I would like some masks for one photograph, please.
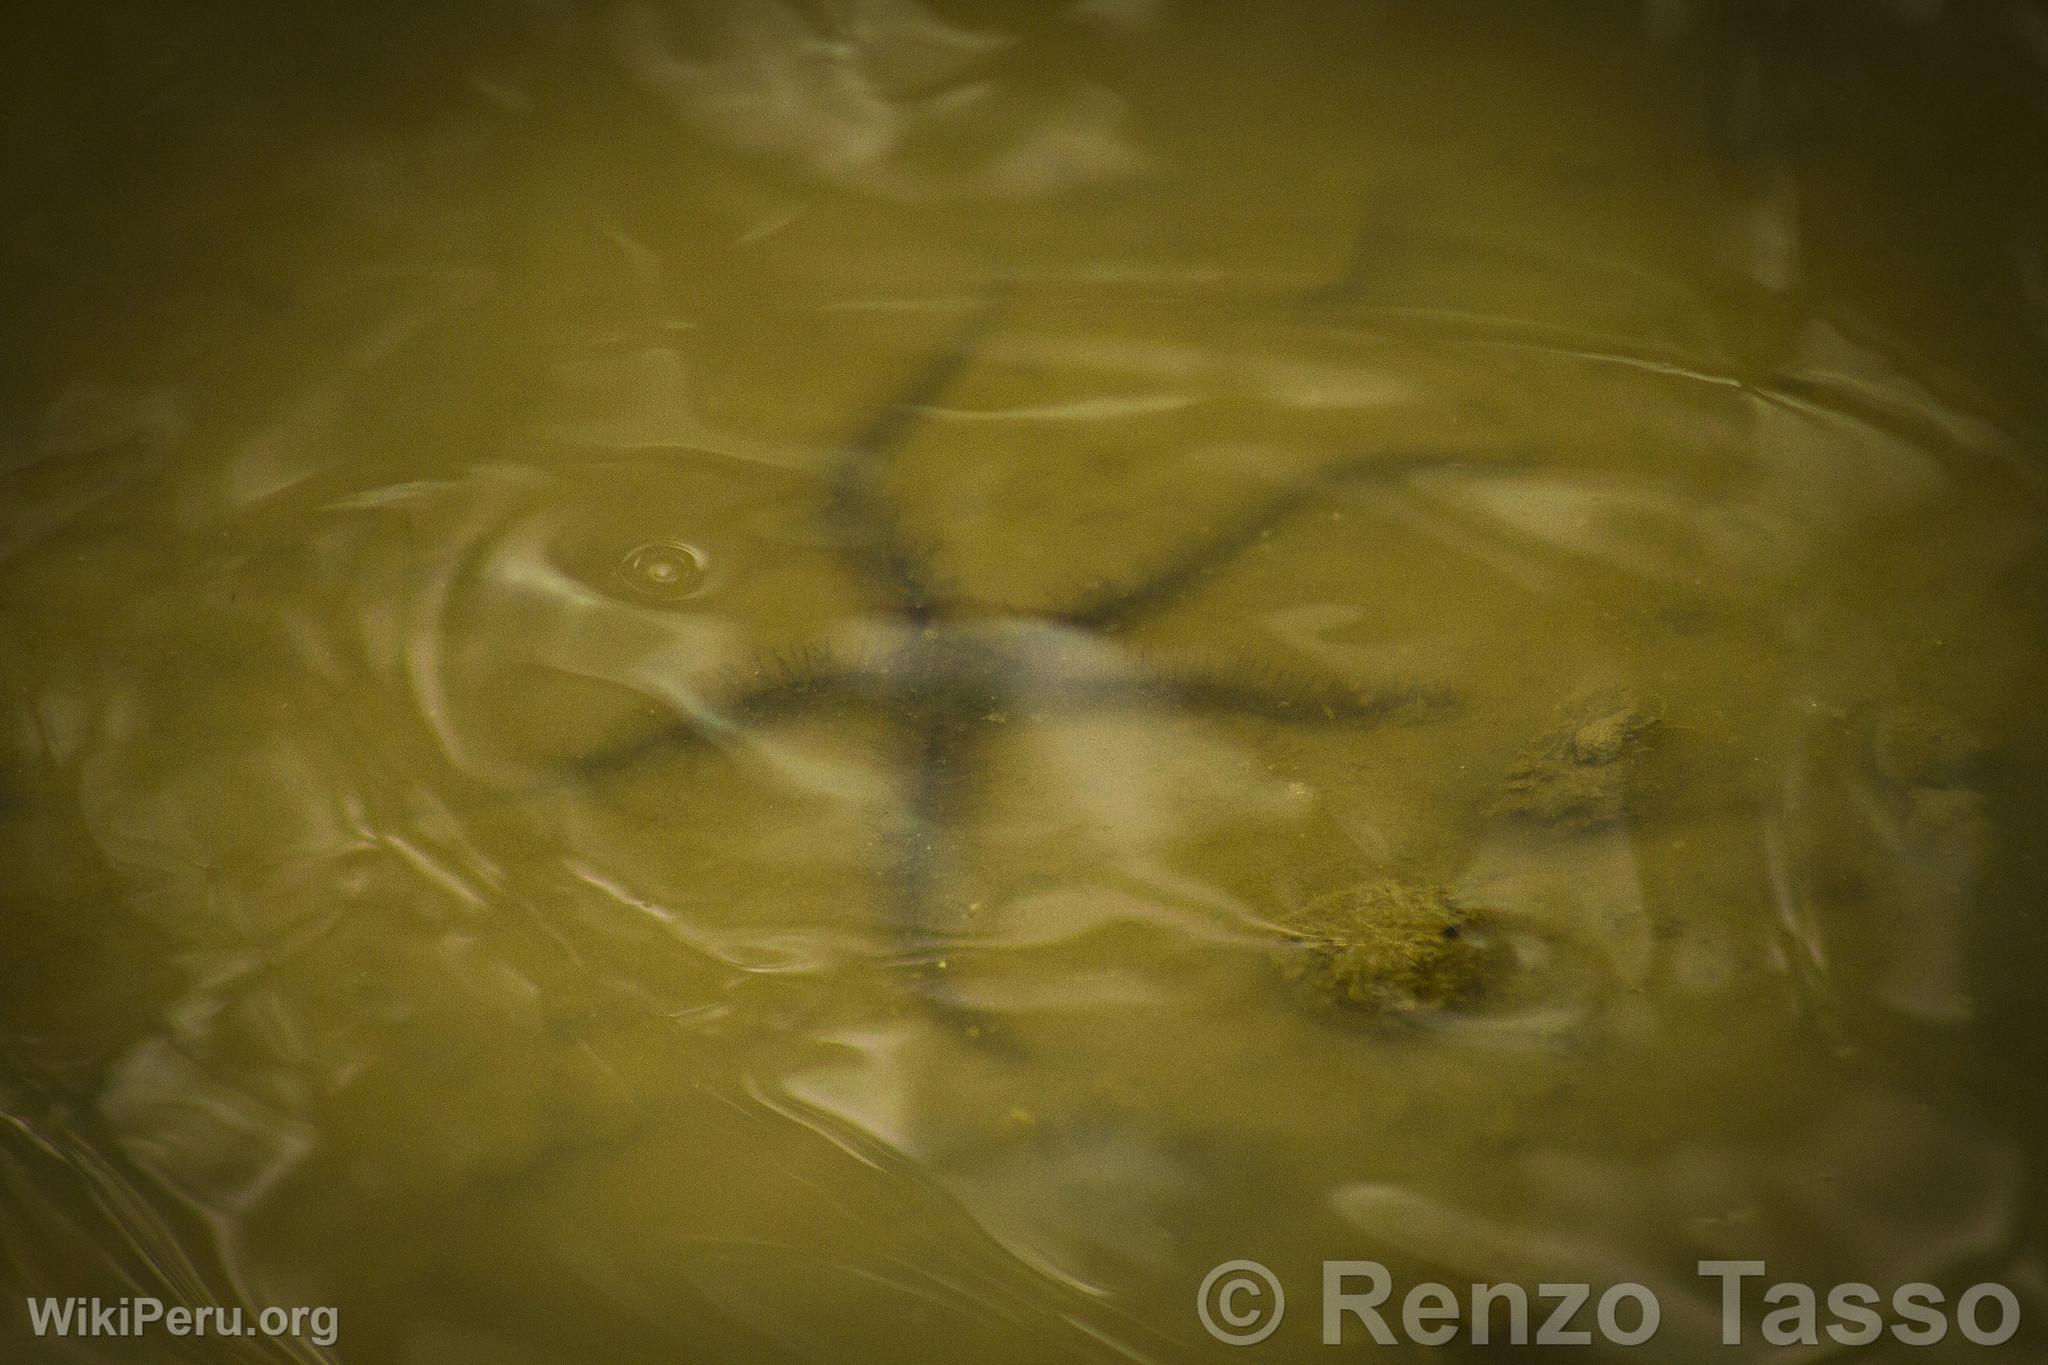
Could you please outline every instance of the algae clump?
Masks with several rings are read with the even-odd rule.
[[[1583,694],[1566,703],[1544,736],[1522,752],[1509,772],[1495,807],[1498,813],[1571,829],[1587,829],[1619,820],[1631,810],[1641,790],[1640,764],[1662,729],[1662,716],[1621,690]]]
[[[1441,888],[1384,880],[1345,887],[1309,902],[1280,923],[1287,943],[1278,956],[1282,973],[1313,1006],[1351,1010],[1388,1021],[1470,1005],[1482,997],[1499,973],[1502,953],[1481,915],[1457,903]]]

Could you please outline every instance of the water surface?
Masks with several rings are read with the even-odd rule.
[[[605,4],[535,3],[280,19],[230,5],[47,16],[9,93],[0,228],[9,363],[0,382],[0,1200],[7,1295],[155,1294],[172,1303],[337,1304],[340,1343],[202,1343],[186,1358],[374,1362],[1315,1359],[1317,1261],[1379,1259],[1401,1279],[1644,1282],[1664,1303],[1659,1359],[1758,1358],[1712,1345],[1719,1303],[1695,1261],[1753,1257],[1810,1284],[2003,1281],[2040,1318],[2042,777],[2048,776],[2048,507],[2039,380],[2048,351],[2048,17],[2029,5],[1577,4]],[[1290,977],[1304,915],[1373,887],[1449,898],[1485,928],[1487,977],[1444,1008],[1332,1004]],[[1295,1294],[1281,1333],[1249,1353],[1211,1344],[1193,1310],[1203,1273],[1236,1256],[1270,1264]],[[177,1342],[31,1341],[11,1308],[0,1330],[33,1360],[156,1360]]]

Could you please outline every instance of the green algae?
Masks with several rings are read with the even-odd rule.
[[[1281,972],[1312,1007],[1360,1012],[1385,1021],[1473,1005],[1484,997],[1500,976],[1502,954],[1481,913],[1459,904],[1442,887],[1388,880],[1342,887],[1308,903],[1282,921],[1281,932],[1286,941],[1277,958]]]
[[[1612,823],[1637,810],[1645,790],[1642,763],[1663,730],[1662,714],[1621,689],[1583,693],[1561,705],[1554,724],[1519,755],[1507,775],[1494,809],[1499,814],[1570,830],[1584,830]]]

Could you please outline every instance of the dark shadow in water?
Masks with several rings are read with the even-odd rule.
[[[933,403],[973,362],[1002,311],[992,305],[978,312],[845,443],[824,476],[821,513],[845,568],[874,589],[903,630],[903,642],[878,657],[847,662],[819,653],[757,666],[712,708],[712,719],[682,721],[572,760],[569,771],[586,781],[651,762],[710,756],[726,736],[801,715],[856,709],[884,715],[905,731],[904,778],[889,834],[881,891],[902,964],[939,1016],[976,1040],[996,1041],[988,1020],[955,999],[944,979],[947,947],[958,935],[937,904],[946,864],[973,801],[992,730],[1016,711],[1025,685],[1034,711],[1060,714],[1132,711],[1203,717],[1240,717],[1276,725],[1362,727],[1427,721],[1450,713],[1455,699],[1438,690],[1415,687],[1370,690],[1331,679],[1283,677],[1255,664],[1146,657],[1114,675],[1061,676],[1029,639],[1009,641],[987,627],[1020,616],[976,606],[944,585],[935,570],[936,548],[911,539],[884,481],[888,468]],[[1248,507],[1221,527],[1131,580],[1095,587],[1074,601],[1031,616],[1040,625],[1083,637],[1110,638],[1164,615],[1264,538],[1340,488],[1399,479],[1421,471],[1496,466],[1501,463],[1440,454],[1386,450],[1344,458]]]

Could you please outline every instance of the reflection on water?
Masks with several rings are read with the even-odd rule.
[[[1191,1302],[1210,1265],[1256,1256],[1295,1289],[1297,1312],[1254,1357],[1315,1358],[1317,1261],[1381,1259],[1398,1279],[1643,1282],[1664,1304],[1663,1359],[1727,1359],[1702,1258],[1759,1258],[1808,1284],[2001,1281],[2042,1314],[2037,1008],[2048,534],[2042,456],[2043,50],[2028,6],[1409,5],[598,3],[271,21],[225,7],[205,23],[100,5],[9,92],[3,250],[14,367],[0,383],[1,901],[0,1170],[6,1292],[341,1307],[340,1346],[246,1340],[204,1358],[434,1362],[1218,1359]],[[32,1359],[113,1360],[131,1343],[41,1341]]]

